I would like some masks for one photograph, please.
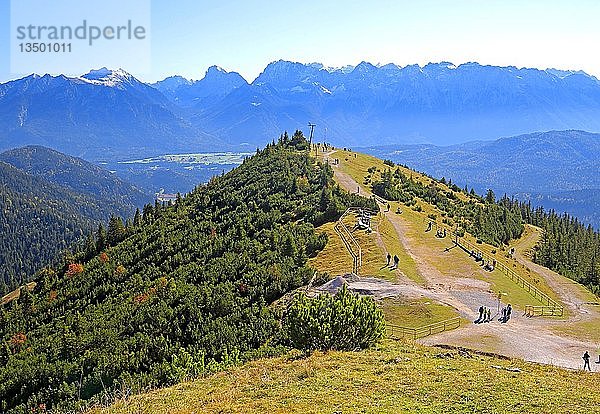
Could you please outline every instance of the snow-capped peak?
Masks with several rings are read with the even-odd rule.
[[[92,70],[88,73],[80,77],[80,79],[93,84],[114,87],[122,86],[125,84],[132,84],[138,81],[131,74],[120,68],[116,70],[111,70],[105,67],[94,70]]]

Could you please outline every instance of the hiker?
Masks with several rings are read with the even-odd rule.
[[[511,316],[512,310],[511,304],[508,304],[507,308],[506,309],[506,321],[508,321],[509,320]]]
[[[443,230],[443,237],[445,238],[447,234],[446,231],[445,227]]]
[[[389,212],[391,207],[389,203],[387,205],[387,212]]]
[[[600,364],[600,353],[598,356],[598,361],[594,362],[597,364]]]
[[[398,256],[396,255],[395,254],[393,258],[394,262],[394,268],[396,269],[398,268],[399,260]]]
[[[582,358],[584,361],[584,367],[583,369],[585,372],[586,366],[591,373],[590,361],[589,363],[590,357],[588,351],[585,351],[584,356],[583,354]]]
[[[500,319],[499,317],[499,321],[504,322],[502,323],[506,322],[507,318],[507,308],[505,307],[503,307],[501,313],[502,311],[502,315]]]
[[[390,264],[391,259],[391,255],[388,251],[387,256],[387,262],[386,266],[389,266]]]
[[[480,306],[479,311],[479,317],[478,321],[481,321],[483,318],[484,307],[482,306]]]

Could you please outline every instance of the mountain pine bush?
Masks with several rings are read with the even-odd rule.
[[[305,351],[322,350],[356,350],[368,348],[372,346],[383,337],[385,327],[383,313],[371,297],[361,297],[349,292],[345,285],[335,295],[323,294],[313,298],[303,294],[298,295],[289,307],[284,319],[284,329],[293,347]]]

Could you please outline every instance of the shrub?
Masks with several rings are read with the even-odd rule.
[[[103,252],[99,255],[99,260],[103,263],[107,263],[109,261],[109,257],[107,253]]]
[[[27,336],[23,333],[21,332],[17,332],[19,333],[14,334],[9,341],[9,345],[13,352],[17,352],[20,350],[27,340]]]
[[[76,275],[80,274],[84,271],[84,267],[82,264],[76,263],[70,263],[68,267],[66,274],[67,277],[72,277]]]
[[[383,314],[371,297],[360,297],[351,293],[344,285],[335,296],[323,294],[311,299],[304,294],[298,295],[289,308],[283,322],[283,327],[292,346],[303,351],[325,350],[353,350],[364,349],[372,346],[383,336],[385,327]]]

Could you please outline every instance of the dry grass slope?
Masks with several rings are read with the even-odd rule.
[[[343,352],[316,353],[305,359],[294,358],[295,353],[284,357],[259,360],[231,370],[118,402],[110,408],[93,410],[93,414],[167,413],[178,414],[205,413],[464,413],[600,413],[600,395],[597,391],[597,375],[570,371],[513,360],[420,346],[412,343],[386,341],[379,349],[360,352]]]

